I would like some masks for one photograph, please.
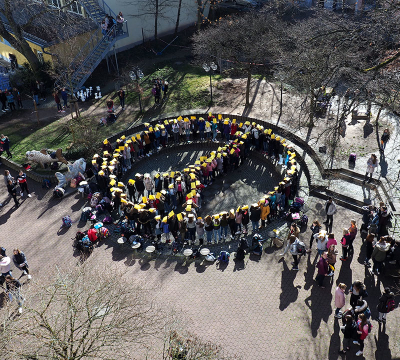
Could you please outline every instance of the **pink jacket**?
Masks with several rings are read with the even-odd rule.
[[[336,246],[337,244],[337,243],[336,239],[328,239],[327,245],[327,249],[329,249],[332,244]]]
[[[345,306],[345,295],[343,290],[338,287],[337,287],[335,291],[335,307],[337,308],[341,308]]]

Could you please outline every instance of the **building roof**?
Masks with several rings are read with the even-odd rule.
[[[31,0],[14,0],[10,2],[12,9],[13,18],[16,23],[21,26],[25,26],[24,31],[24,35],[27,40],[41,46],[46,47],[50,46],[74,37],[78,35],[95,29],[97,25],[93,20],[72,12],[59,10]],[[0,12],[0,19],[5,25],[7,31],[13,33],[4,14]],[[0,9],[4,9],[4,0],[0,0]]]

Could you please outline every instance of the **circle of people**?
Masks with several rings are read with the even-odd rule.
[[[253,233],[277,216],[278,212],[289,204],[297,192],[297,181],[298,173],[294,150],[279,136],[255,123],[237,124],[235,119],[223,119],[219,114],[218,119],[210,114],[207,120],[193,117],[168,120],[153,126],[147,122],[143,131],[128,138],[124,135],[117,139],[114,148],[106,138],[102,145],[103,154],[93,156],[91,169],[96,179],[96,183],[85,184],[85,192],[89,194],[91,209],[84,217],[89,219],[94,211],[98,214],[107,210],[110,214],[114,210],[120,218],[127,219],[127,224],[135,234],[142,234],[146,238],[153,236],[153,229],[159,241],[163,233],[168,244],[171,234],[176,241],[188,240],[190,245],[197,237],[201,245],[205,236],[208,243],[217,242],[228,238],[228,228],[232,237],[242,231],[246,233],[251,220]],[[252,147],[256,150],[261,150],[275,162],[287,168],[284,177],[277,187],[251,206],[246,205],[216,214],[198,217],[196,212],[201,208],[204,189],[212,183],[216,177],[225,175],[230,171],[234,171],[245,161]],[[143,175],[138,173],[125,184],[121,181],[123,176],[137,160],[146,156],[150,156],[172,140],[175,145],[184,140],[211,140],[211,136],[205,136],[207,127],[213,139],[217,139],[217,130],[228,142],[206,156],[202,156],[182,171],[158,172],[152,177],[148,173]],[[175,213],[180,205],[184,211]]]

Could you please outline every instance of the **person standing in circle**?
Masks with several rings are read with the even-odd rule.
[[[29,280],[33,277],[29,274],[29,267],[27,262],[26,257],[24,253],[18,249],[14,249],[13,252],[13,259],[14,265],[18,268],[23,271],[23,275],[27,275],[27,279]]]
[[[17,178],[18,183],[20,186],[21,191],[20,196],[23,197],[24,190],[25,192],[26,190],[28,198],[29,197],[31,197],[30,191],[29,191],[27,183],[26,174],[21,170],[18,175]]]

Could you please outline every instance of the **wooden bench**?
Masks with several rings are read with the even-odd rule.
[[[353,110],[352,113],[352,120],[369,120],[370,118],[370,114],[365,112],[358,112],[357,110]]]

